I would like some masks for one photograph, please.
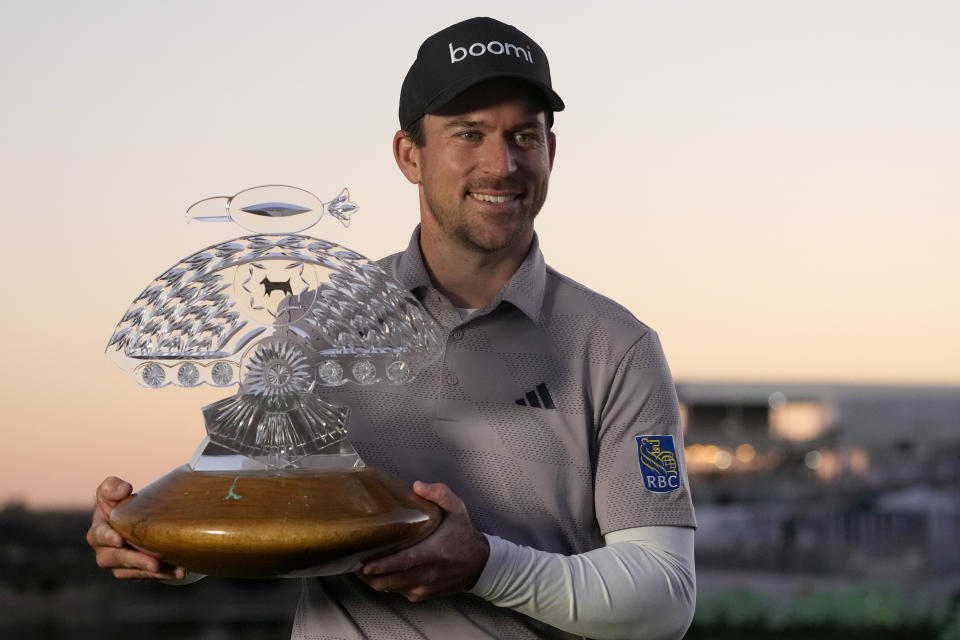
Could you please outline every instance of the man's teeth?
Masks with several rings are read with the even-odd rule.
[[[491,195],[475,193],[470,193],[471,196],[476,199],[487,202],[496,203],[502,203],[514,200],[518,196],[514,195]]]

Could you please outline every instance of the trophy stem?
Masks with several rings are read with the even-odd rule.
[[[209,442],[230,452],[244,456],[273,469],[315,467],[302,462],[305,458],[333,454],[336,459],[344,454],[356,456],[356,452],[345,442],[349,410],[346,406],[330,402],[310,393],[297,397],[275,397],[241,393],[207,405],[203,410]],[[217,456],[220,451],[211,449],[208,455]],[[341,442],[350,450],[344,452]]]

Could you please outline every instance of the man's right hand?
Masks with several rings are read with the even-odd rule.
[[[116,477],[108,477],[98,487],[96,493],[96,504],[93,512],[91,525],[86,537],[88,544],[95,550],[97,563],[101,568],[110,569],[115,577],[121,579],[143,579],[182,580],[186,574],[185,568],[174,567],[163,562],[159,556],[135,549],[126,543],[119,533],[110,526],[110,515],[113,508],[122,500],[132,494],[132,485]]]

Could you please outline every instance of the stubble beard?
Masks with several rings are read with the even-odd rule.
[[[482,221],[472,221],[464,209],[465,203],[458,207],[449,207],[433,199],[428,190],[424,190],[424,198],[431,216],[444,235],[466,248],[479,253],[492,254],[514,246],[518,241],[531,237],[533,222],[544,202],[535,203],[531,206],[524,203],[520,215],[508,212],[492,215],[493,221],[498,228],[505,226],[496,223],[514,221],[511,231],[506,234],[489,234],[484,232]]]

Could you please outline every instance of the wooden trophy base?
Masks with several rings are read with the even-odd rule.
[[[231,577],[291,577],[301,575],[328,575],[357,570],[362,561],[409,546],[430,534],[440,524],[441,512],[437,506],[421,498],[383,472],[369,467],[339,471],[291,471],[268,475],[262,472],[238,471],[193,471],[185,464],[153,482],[119,504],[111,513],[111,525],[134,547],[159,553],[167,563],[198,573]]]

